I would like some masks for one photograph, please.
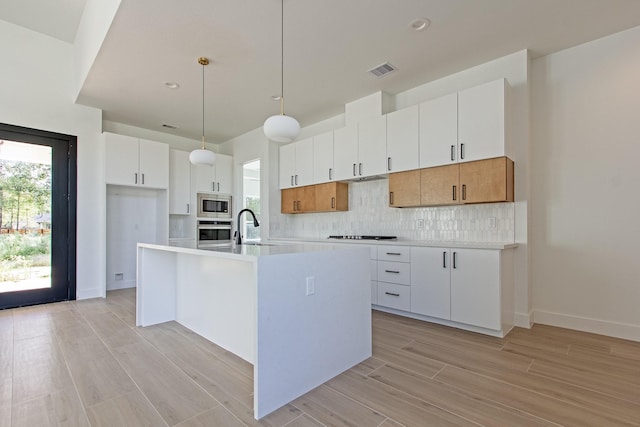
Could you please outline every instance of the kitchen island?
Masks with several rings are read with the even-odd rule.
[[[371,317],[368,249],[328,245],[298,244],[276,245],[244,245],[208,250],[202,250],[138,243],[136,325],[146,326],[169,321],[175,321],[253,364],[254,372],[254,418],[259,419],[371,356]]]

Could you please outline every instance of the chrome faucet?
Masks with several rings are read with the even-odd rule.
[[[238,245],[242,244],[242,240],[240,230],[240,218],[242,213],[245,212],[249,212],[253,218],[253,223],[255,227],[259,227],[259,223],[254,213],[251,209],[246,208],[239,211],[239,212],[237,216],[237,229],[235,233],[235,243]]]

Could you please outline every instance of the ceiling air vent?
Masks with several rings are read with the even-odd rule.
[[[374,76],[379,78],[387,75],[397,69],[394,66],[387,62],[387,63],[382,64],[371,69],[367,71]]]

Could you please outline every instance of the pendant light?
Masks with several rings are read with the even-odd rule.
[[[280,105],[280,114],[271,116],[264,122],[263,129],[265,136],[271,140],[278,142],[282,142],[287,143],[293,141],[298,135],[300,131],[300,126],[298,122],[295,118],[285,115],[284,108],[284,20],[284,0],[281,0],[281,82]]]
[[[215,161],[215,153],[205,148],[205,135],[204,126],[205,122],[204,107],[205,100],[204,85],[204,67],[209,64],[208,58],[204,57],[198,58],[198,63],[202,65],[202,148],[194,150],[190,153],[189,158],[190,162],[195,165],[213,165]]]

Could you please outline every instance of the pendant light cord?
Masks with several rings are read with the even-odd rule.
[[[284,115],[284,57],[284,4],[284,0],[281,0],[281,115]]]
[[[206,64],[202,63],[202,148],[204,151],[205,147],[205,112],[204,108],[205,104],[204,80],[204,71],[205,65]]]

